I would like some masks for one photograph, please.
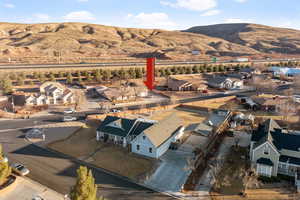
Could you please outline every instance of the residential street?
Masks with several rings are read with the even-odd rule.
[[[49,116],[47,117],[43,117],[25,120],[10,120],[0,121],[0,141],[2,144],[8,158],[10,162],[17,162],[22,163],[31,170],[29,177],[42,184],[63,194],[69,193],[71,187],[75,184],[76,170],[80,165],[80,164],[62,156],[31,144],[24,139],[24,134],[21,129],[23,127],[29,127],[35,125],[42,125],[55,123],[58,118],[57,116]],[[110,199],[155,199],[159,200],[164,199],[174,199],[172,198],[148,189],[107,173],[100,170],[93,170],[93,172],[96,182],[100,187],[98,193]],[[60,131],[57,131],[56,133],[60,138]],[[20,130],[12,130],[14,129],[18,129]]]

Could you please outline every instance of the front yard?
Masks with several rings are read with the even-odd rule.
[[[96,129],[99,124],[95,123],[89,123],[88,127],[83,127],[74,133],[69,137],[63,140],[57,141],[50,144],[47,146],[50,148],[63,153],[93,164],[99,167],[118,174],[124,176],[128,177],[132,179],[136,179],[140,177],[150,171],[154,167],[155,161],[147,158],[141,157],[132,153],[129,153],[127,149],[110,144],[105,143],[96,141]]]

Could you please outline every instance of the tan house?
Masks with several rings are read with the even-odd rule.
[[[252,167],[256,170],[257,174],[268,177],[275,176],[279,174],[295,177],[295,182],[297,186],[300,186],[298,178],[299,178],[300,160],[300,133],[291,133],[284,130],[272,119],[267,119],[264,123],[260,124],[258,128],[254,131],[251,138],[250,151],[250,158]]]
[[[205,90],[207,89],[207,85],[200,80],[188,79],[185,80],[177,78],[178,77],[169,77],[167,81],[167,86],[169,90],[174,91],[200,91]]]

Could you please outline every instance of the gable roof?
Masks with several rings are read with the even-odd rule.
[[[153,123],[142,121],[138,119],[133,119],[121,118],[113,116],[107,116],[97,129],[97,131],[99,131],[113,135],[124,137],[128,135],[132,135],[136,136],[143,132],[146,129],[153,125]]]
[[[159,147],[161,145],[166,141],[183,125],[183,121],[178,117],[177,118],[176,114],[171,114],[171,115],[167,117],[161,121],[155,124],[149,128],[144,131],[145,134],[149,139],[155,147]]]
[[[268,141],[271,144],[278,150],[287,149],[285,150],[297,151],[300,147],[300,135],[298,134],[285,133],[282,129],[274,120],[270,119],[267,119],[263,124],[259,125],[258,129],[254,131],[250,140],[256,142],[255,147],[253,148],[255,148],[264,143]]]
[[[133,127],[136,120],[131,119],[121,118],[113,116],[107,116],[97,129],[97,131],[99,131],[113,135],[124,137],[126,137],[129,133],[132,127]]]

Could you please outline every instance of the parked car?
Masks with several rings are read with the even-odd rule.
[[[117,109],[116,109],[112,109],[111,112],[114,113],[118,113],[122,111]]]
[[[77,120],[77,118],[73,116],[64,116],[63,119],[64,122],[75,121]]]
[[[45,200],[43,198],[39,196],[36,196],[31,199],[33,200]]]
[[[29,174],[30,171],[23,165],[19,163],[15,163],[11,165],[13,172],[14,172],[19,175],[24,176],[28,174]]]
[[[65,115],[66,114],[70,114],[75,113],[75,109],[73,108],[68,108],[64,110]]]
[[[11,175],[7,178],[6,182],[1,185],[0,186],[0,190],[2,190],[6,188],[12,184],[16,181],[16,176]]]

